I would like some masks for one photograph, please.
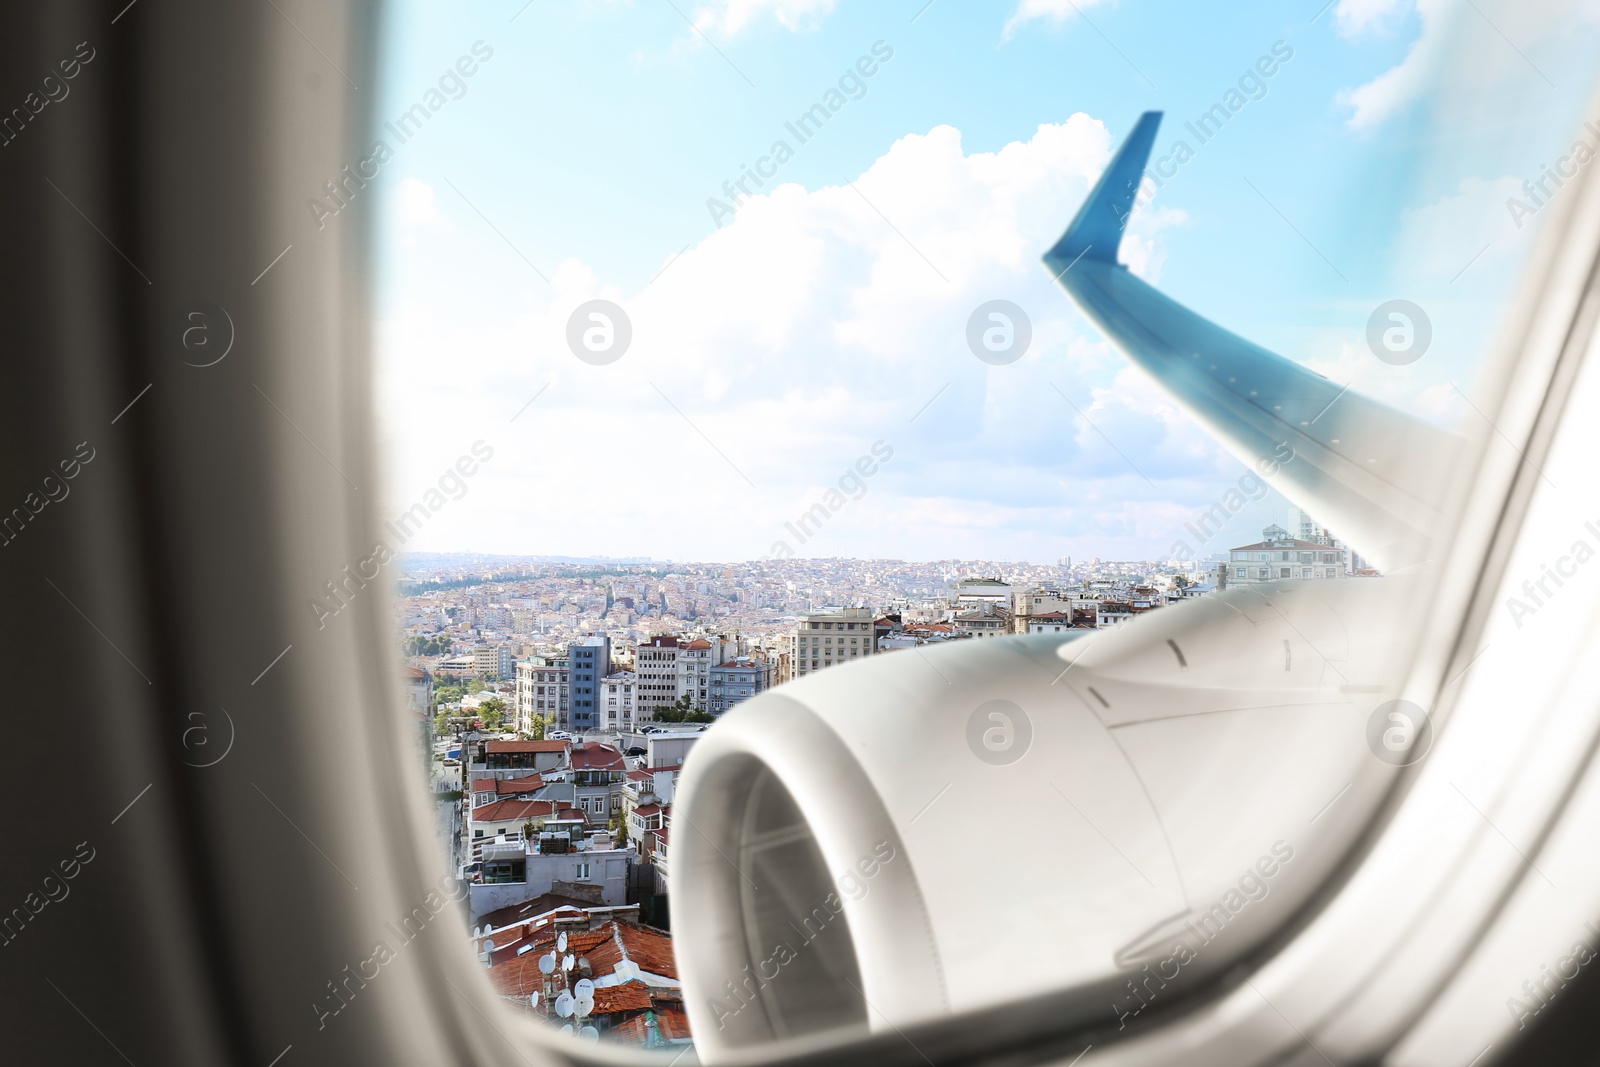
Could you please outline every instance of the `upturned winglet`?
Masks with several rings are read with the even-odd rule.
[[[1437,527],[1461,441],[1456,435],[1374,400],[1217,326],[1140,280],[1117,261],[1118,248],[1132,212],[1161,116],[1149,111],[1142,116],[1059,241],[1043,257],[1046,267],[1085,313],[1128,358],[1147,373],[1226,448],[1381,568],[1394,568],[1422,561]]]
[[[1128,218],[1131,214],[1162,117],[1162,112],[1150,111],[1143,114],[1059,241],[1044,257],[1054,272],[1060,272],[1082,257],[1112,264],[1118,263],[1118,250]]]

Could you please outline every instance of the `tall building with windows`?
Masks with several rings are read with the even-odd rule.
[[[517,661],[515,665],[515,686],[516,730],[520,733],[532,733],[534,718],[539,717],[557,728],[566,728],[569,724],[569,674],[567,656],[547,657],[534,656]]]
[[[1333,545],[1298,539],[1274,523],[1265,528],[1261,542],[1229,549],[1229,561],[1223,564],[1223,581],[1228,586],[1274,581],[1314,579],[1339,579],[1345,576],[1343,549]]]
[[[794,678],[801,678],[823,668],[869,656],[876,652],[874,613],[870,607],[830,608],[801,615],[795,631]]]
[[[482,677],[497,679],[511,678],[512,672],[512,654],[510,648],[504,645],[476,649],[472,654],[474,672]]]
[[[1070,592],[1054,589],[1035,588],[1027,592],[1016,592],[1013,597],[1012,633],[1052,632],[1048,628],[1042,631],[1033,627],[1032,620],[1039,616],[1050,616],[1050,621],[1045,625],[1059,625],[1059,617],[1064,616],[1069,619],[1073,608],[1074,595]]]
[[[711,638],[700,638],[686,642],[680,641],[678,660],[678,696],[689,695],[693,710],[707,711],[709,696],[709,678],[711,667],[722,662],[727,644],[721,637]]]
[[[635,723],[635,703],[637,683],[637,675],[632,672],[617,672],[603,677],[599,686],[603,727],[607,730],[618,729],[631,729]]]
[[[569,670],[569,716],[570,728],[577,731],[593,731],[603,727],[599,713],[601,682],[610,672],[610,639],[604,635],[581,638],[571,643],[568,650]]]
[[[707,710],[712,714],[718,715],[772,687],[776,668],[776,657],[770,658],[760,654],[727,662],[711,668]]]
[[[1347,572],[1353,573],[1364,569],[1366,565],[1359,555],[1336,538],[1333,533],[1319,523],[1308,513],[1301,508],[1290,506],[1287,515],[1287,526],[1289,535],[1301,540],[1329,546],[1338,549]]]
[[[635,703],[636,714],[639,721],[648,721],[654,718],[656,709],[673,704],[679,697],[679,663],[681,639],[671,636],[658,636],[639,644],[635,652],[634,669],[637,676]]]

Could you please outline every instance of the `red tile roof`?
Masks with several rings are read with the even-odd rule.
[[[547,818],[554,814],[555,804],[550,801],[541,801],[501,800],[472,809],[470,815],[473,822],[480,823]]]
[[[626,960],[644,972],[673,981],[672,986],[652,987],[639,978],[595,989],[595,1015],[624,1015],[635,1013],[640,1023],[636,1035],[631,1029],[623,1036],[642,1044],[646,1039],[642,1012],[655,1009],[660,1035],[667,1039],[688,1037],[687,1021],[681,1009],[681,994],[670,935],[655,929],[612,920],[591,931],[550,923],[537,927],[528,924],[490,936],[496,942],[487,975],[498,993],[527,1010],[530,994],[543,991],[543,976],[539,970],[539,959],[551,949],[563,929],[567,936],[567,952],[589,963],[589,973],[597,980],[616,974],[616,966]],[[485,938],[475,939],[475,948],[482,951]],[[527,945],[529,950],[518,954],[517,948]]]
[[[711,648],[710,643],[702,638],[691,642],[685,646],[680,646],[692,650],[707,650]]]
[[[531,993],[542,988],[542,976],[538,968],[538,959],[553,945],[562,929],[553,924],[529,931],[526,938],[516,944],[531,942],[536,947],[521,955],[509,954],[508,958],[500,961],[500,938],[495,938],[497,947],[488,974],[496,989],[504,995],[522,998],[524,1002]],[[610,927],[622,925],[613,920],[596,931],[566,929],[568,936],[568,953],[578,957],[589,956],[595,977],[612,973],[611,965],[601,969],[592,958],[593,947],[611,941]],[[503,932],[500,937],[509,937]]]
[[[622,771],[626,769],[625,759],[621,751],[612,746],[600,743],[588,743],[573,747],[570,759],[572,768],[576,770],[611,770]]]
[[[662,805],[652,803],[638,806],[635,810],[635,814],[644,817],[653,815],[663,810]]]
[[[543,778],[536,774],[531,776],[501,779],[496,783],[495,790],[499,796],[513,796],[533,792],[543,787]]]
[[[593,1015],[604,1015],[627,1011],[649,1010],[653,1005],[648,986],[641,981],[632,980],[616,986],[598,987],[594,990],[594,1004]]]
[[[610,936],[584,950],[596,975],[613,973],[616,964],[626,959],[635,963],[644,971],[677,981],[678,975],[670,935],[649,927],[626,924],[613,921],[601,929],[609,932]]]

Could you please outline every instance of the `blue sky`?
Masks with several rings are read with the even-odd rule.
[[[786,543],[798,555],[1161,558],[1244,471],[1103,341],[1038,264],[1131,124],[1148,108],[1167,112],[1156,155],[1185,139],[1193,155],[1134,218],[1123,253],[1136,272],[1225,326],[1354,387],[1451,425],[1478,417],[1464,403],[1545,210],[1516,227],[1505,202],[1565,151],[1582,117],[1595,24],[1587,5],[1532,14],[1512,3],[1388,0],[1200,5],[1146,0],[934,0],[591,0],[438,4],[406,1],[390,9],[379,115],[395,122],[462,56],[493,51],[383,167],[379,183],[378,380],[390,513],[407,506],[479,437],[496,455],[408,548],[750,560]],[[1433,349],[1408,368],[1378,362],[1363,342],[1368,314],[1394,296],[1421,303],[1434,323]],[[980,363],[964,340],[972,309],[998,297],[1022,306],[1035,331],[1027,354],[1005,367]],[[564,340],[572,310],[597,297],[624,307],[635,335],[624,357],[603,367],[577,360]],[[783,525],[820,500],[876,441],[893,452],[815,538],[801,546]],[[1277,46],[1281,60],[1215,137],[1202,144],[1184,129]],[[706,204],[782,139],[794,153],[730,219]],[[803,144],[786,128],[877,48],[880,57],[822,129]],[[1247,541],[1290,503],[1274,493],[1247,508],[1202,554]]]

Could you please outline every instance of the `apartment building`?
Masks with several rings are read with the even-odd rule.
[[[742,657],[711,668],[707,709],[711,714],[718,715],[772,687],[777,663],[764,657]]]
[[[1073,607],[1074,596],[1070,593],[1055,589],[1036,589],[1014,594],[1012,623],[1014,633],[1052,632],[1038,629],[1032,624],[1035,618],[1041,616],[1066,616],[1070,627],[1070,618]],[[1054,619],[1050,619],[1044,625],[1061,625]]]
[[[604,729],[609,730],[630,730],[635,722],[635,704],[637,681],[637,673],[623,671],[608,675],[601,680],[600,687]]]
[[[532,733],[535,715],[559,728],[563,728],[568,724],[569,674],[567,657],[543,657],[535,656],[517,661],[515,665],[515,688],[514,692],[516,719],[515,729],[520,733]]]
[[[678,659],[678,696],[688,695],[694,710],[706,711],[708,706],[710,671],[713,665],[722,662],[726,642],[719,638],[700,638],[681,644]]]
[[[602,681],[610,672],[610,639],[605,636],[592,636],[575,640],[568,648],[569,670],[569,710],[570,728],[579,731],[590,731],[601,728],[600,705]]]
[[[1229,562],[1225,566],[1224,576],[1227,586],[1285,580],[1338,579],[1346,577],[1342,547],[1301,540],[1275,524],[1265,528],[1261,542],[1229,549]]]
[[[1012,632],[1012,614],[1007,608],[991,602],[984,602],[972,609],[953,614],[951,622],[956,632],[969,637],[1000,637]]]
[[[572,782],[576,785],[575,806],[586,814],[593,825],[606,826],[614,814],[620,811],[622,785],[627,768],[623,753],[613,746],[594,742],[580,743],[571,746],[569,761]]]
[[[506,646],[475,649],[472,654],[473,672],[481,677],[498,679],[511,677],[513,672],[511,649]]]
[[[826,667],[872,655],[877,651],[873,609],[865,607],[831,608],[800,615],[795,634],[794,674],[797,679]]]
[[[637,721],[648,721],[654,719],[656,709],[674,704],[679,696],[679,669],[680,639],[672,636],[658,636],[636,646],[633,668],[637,677],[635,693],[635,708]]]

